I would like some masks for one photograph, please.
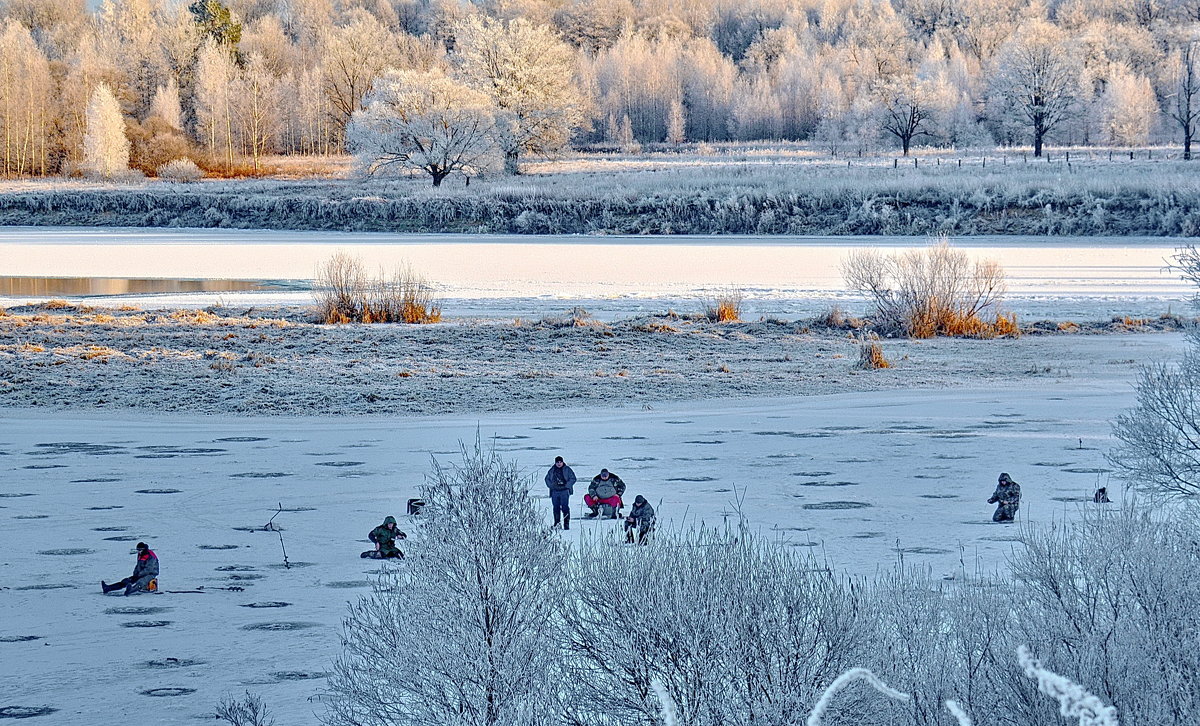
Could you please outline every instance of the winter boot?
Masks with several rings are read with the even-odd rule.
[[[569,530],[570,528],[569,524],[570,520],[569,514],[564,514],[562,521],[562,530]]]
[[[104,595],[105,594],[118,590],[124,587],[124,583],[118,583],[110,585],[102,580],[101,584]]]
[[[596,519],[599,515],[599,511],[597,507],[592,507],[589,513],[583,516],[589,519]]]

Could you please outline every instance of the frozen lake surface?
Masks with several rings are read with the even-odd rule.
[[[452,463],[459,441],[481,435],[526,471],[548,521],[549,505],[540,479],[555,454],[562,453],[584,481],[608,466],[657,507],[664,527],[733,518],[737,500],[751,525],[850,574],[870,577],[904,559],[950,581],[967,572],[1004,570],[1006,554],[1018,543],[1022,525],[993,524],[987,499],[1001,470],[1023,485],[1022,523],[1079,517],[1097,484],[1109,483],[1104,454],[1112,417],[1132,400],[1127,377],[1001,390],[900,391],[753,401],[672,403],[643,408],[407,418],[266,418],[97,412],[73,413],[10,410],[0,413],[0,467],[4,472],[0,516],[0,705],[58,709],[40,722],[78,726],[97,723],[95,714],[145,714],[154,725],[189,724],[208,717],[220,697],[250,690],[262,695],[282,724],[316,725],[320,704],[308,699],[321,691],[338,647],[338,628],[348,601],[366,593],[381,563],[358,559],[368,531],[390,512],[399,516],[430,466],[430,457]],[[119,579],[132,569],[131,547],[146,540],[161,558],[163,595],[104,596],[98,581]],[[615,535],[616,522],[576,520],[566,538]],[[282,504],[278,517],[291,568],[284,568],[279,534],[260,530]],[[1115,505],[1126,495],[1111,485]],[[572,500],[578,513],[583,485]]]
[[[844,292],[838,265],[851,250],[872,247],[899,250],[923,246],[927,241],[908,237],[621,237],[381,234],[318,232],[174,229],[6,228],[0,230],[0,274],[15,277],[68,278],[158,278],[170,280],[312,280],[320,262],[341,249],[361,256],[370,268],[392,268],[406,262],[437,284],[448,315],[516,316],[542,314],[578,304],[603,318],[697,306],[695,298],[724,287],[739,287],[747,297],[746,315],[804,316],[820,313],[835,301],[856,310],[864,300]],[[952,241],[973,257],[997,259],[1008,272],[1010,308],[1025,318],[1083,318],[1125,314],[1141,316],[1185,310],[1192,290],[1165,267],[1177,247],[1192,240],[1169,238],[1043,237],[973,237]],[[141,294],[135,302],[143,306],[230,304],[304,303],[310,296],[302,289],[287,290]],[[99,296],[93,302],[127,301],[126,296]],[[0,305],[20,302],[11,295],[0,297]]]

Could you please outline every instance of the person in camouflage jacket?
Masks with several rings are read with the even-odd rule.
[[[387,516],[382,524],[374,528],[368,535],[369,540],[377,545],[373,556],[370,551],[363,553],[363,557],[373,557],[381,559],[396,558],[403,558],[404,554],[396,545],[396,540],[406,539],[406,534],[398,529],[396,519],[392,516]]]
[[[1021,492],[1019,484],[1012,480],[1007,473],[1000,473],[998,484],[993,494],[988,500],[989,505],[994,503],[998,505],[992,518],[994,522],[1012,522],[1020,506]]]
[[[636,532],[636,543],[641,544],[648,544],[648,539],[655,529],[656,521],[655,510],[643,496],[639,495],[635,498],[633,507],[625,520],[626,541],[634,544]]]

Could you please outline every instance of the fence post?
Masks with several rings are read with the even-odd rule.
[[[961,168],[962,164],[962,158],[958,159],[958,167]]]
[[[1129,153],[1129,158],[1132,162],[1134,159],[1134,152],[1131,150]]]
[[[915,168],[917,168],[918,164],[918,159],[914,157],[913,159],[914,167]]]
[[[1068,151],[1067,150],[1065,159],[1068,164],[1070,163],[1070,152]]]
[[[985,168],[986,168],[986,157],[985,155],[982,159],[982,167]]]
[[[893,162],[894,162],[893,166],[894,168],[898,168],[898,159],[894,159]]]

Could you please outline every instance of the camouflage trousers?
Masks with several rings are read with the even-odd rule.
[[[992,518],[993,522],[1012,522],[1019,508],[1019,504],[1014,504],[1000,503],[997,508]]]

